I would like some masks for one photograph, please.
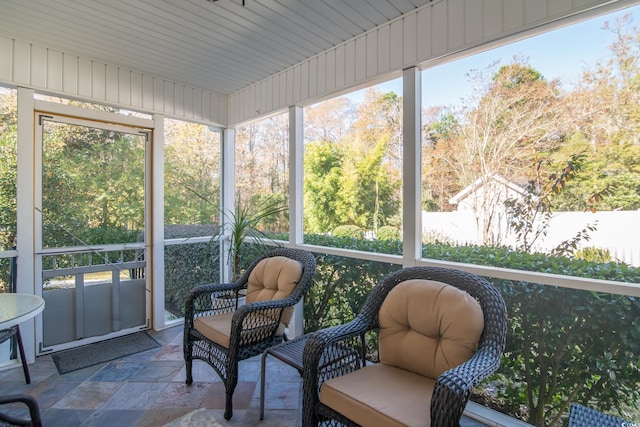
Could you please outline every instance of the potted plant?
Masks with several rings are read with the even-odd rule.
[[[232,281],[236,280],[242,273],[242,260],[248,257],[247,253],[253,256],[258,256],[267,251],[274,246],[281,246],[268,233],[259,227],[268,225],[276,221],[278,216],[287,210],[286,202],[274,195],[261,200],[253,200],[249,203],[238,200],[233,211],[223,212],[223,222],[215,237],[223,241],[225,246],[222,252],[226,254]]]
[[[230,277],[232,282],[238,279],[243,271],[242,266],[243,260],[252,259],[259,256],[275,246],[280,246],[279,242],[273,239],[268,233],[259,228],[277,220],[278,216],[288,210],[285,202],[274,195],[261,200],[254,200],[250,203],[238,200],[233,211],[223,211],[223,222],[212,239],[223,244],[220,254],[225,254],[229,269]],[[242,289],[237,295],[236,292],[213,296],[213,303],[216,308],[223,308],[235,305],[236,308],[244,304],[245,296]]]

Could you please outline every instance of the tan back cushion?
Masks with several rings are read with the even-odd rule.
[[[302,267],[299,262],[286,257],[278,256],[264,259],[258,263],[249,276],[247,289],[246,302],[249,303],[260,301],[274,300],[287,298],[294,290],[302,276]],[[293,313],[294,307],[292,306],[286,308],[282,315],[281,324],[288,325]]]
[[[382,305],[379,315],[381,329],[379,342],[380,362],[404,369],[435,379],[443,372],[456,366],[471,358],[476,350],[484,326],[483,313],[477,301],[467,293],[453,286],[435,281],[414,279],[400,283],[389,293]]]

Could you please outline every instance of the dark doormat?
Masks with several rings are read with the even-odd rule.
[[[145,332],[140,332],[107,340],[72,349],[66,350],[53,354],[52,357],[59,373],[63,374],[140,352],[159,347],[159,343]]]

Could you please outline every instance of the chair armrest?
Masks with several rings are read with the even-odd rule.
[[[595,409],[589,408],[577,403],[572,403],[570,409],[570,413],[567,427],[584,427],[588,426],[611,427],[640,427],[640,425],[636,423],[628,422],[621,418],[611,415],[603,413]]]
[[[24,404],[28,407],[32,427],[41,427],[42,425],[41,415],[39,410],[39,406],[35,398],[29,395],[22,395],[8,395],[0,397],[0,405],[20,402]],[[10,415],[0,414],[0,420],[1,420],[18,425],[22,425],[25,420]]]
[[[282,299],[252,302],[244,305],[235,310],[232,321],[230,335],[230,350],[262,341],[274,335],[280,324],[284,308],[292,306],[298,301],[295,298],[290,297]]]
[[[323,382],[359,369],[365,365],[365,333],[374,328],[370,324],[357,317],[352,321],[342,325],[326,328],[310,334],[303,352],[303,411],[306,415],[312,413],[315,406],[319,401],[319,391]]]
[[[451,425],[446,420],[459,420],[469,399],[472,389],[498,369],[502,355],[490,347],[485,347],[480,349],[467,361],[441,374],[437,379],[431,403],[431,413],[432,425],[445,426]]]
[[[196,317],[207,315],[217,314],[231,312],[236,309],[238,295],[238,291],[246,287],[241,285],[237,283],[215,284],[207,284],[197,286],[191,289],[185,302],[185,328],[192,328]],[[228,303],[220,303],[224,298],[228,299]]]

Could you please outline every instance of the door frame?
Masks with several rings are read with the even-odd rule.
[[[137,244],[131,243],[120,245],[129,249],[142,248],[145,252],[145,259],[144,307],[145,325],[123,329],[103,335],[89,337],[74,341],[43,347],[43,315],[38,316],[35,325],[35,356],[87,344],[131,333],[151,327],[152,301],[152,279],[153,251],[150,244],[152,212],[151,205],[152,190],[151,185],[153,140],[155,125],[153,120],[115,113],[88,109],[34,99],[33,104],[34,131],[32,143],[33,157],[33,206],[31,210],[33,212],[31,234],[33,238],[32,262],[34,274],[34,293],[41,296],[43,279],[42,256],[60,252],[60,248],[42,249],[42,242],[42,129],[40,116],[48,116],[65,123],[137,134],[144,134],[146,138],[145,146],[144,185],[145,202],[144,215],[144,242]],[[72,251],[78,248],[67,248]],[[107,247],[110,245],[99,245]]]

